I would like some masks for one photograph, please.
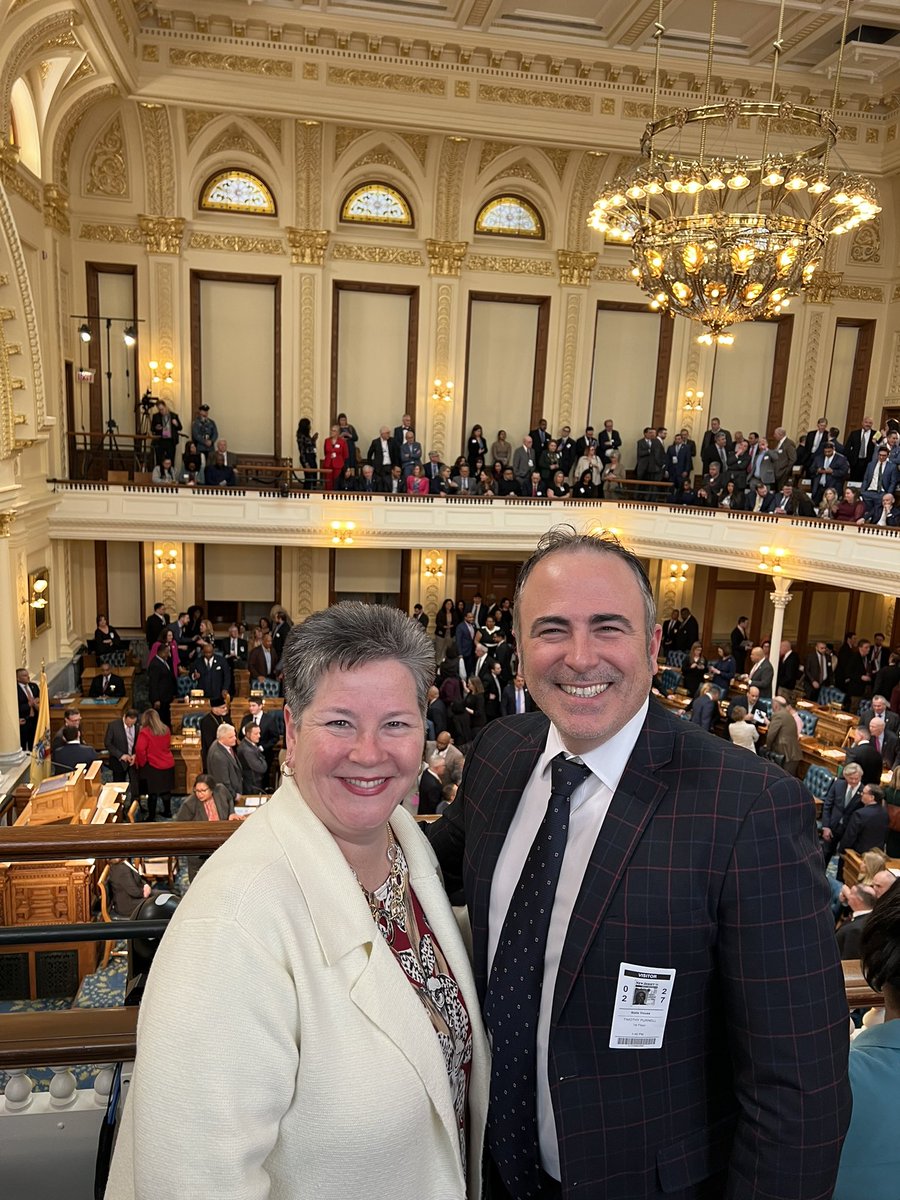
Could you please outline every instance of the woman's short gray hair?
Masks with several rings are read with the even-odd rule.
[[[427,702],[427,693],[435,674],[435,658],[432,644],[419,623],[397,608],[348,600],[318,612],[293,627],[287,639],[281,664],[284,674],[285,701],[295,721],[299,720],[305,708],[312,702],[322,677],[331,669],[349,670],[379,661],[399,662],[409,670],[415,683],[418,704],[424,718]]]

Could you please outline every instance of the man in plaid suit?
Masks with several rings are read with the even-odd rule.
[[[514,613],[524,676],[541,711],[492,721],[472,746],[457,799],[428,833],[447,876],[462,874],[473,928],[475,981],[494,1014],[491,967],[508,907],[521,905],[526,869],[549,816],[551,760],[563,751],[590,769],[571,797],[562,864],[538,971],[539,1011],[532,1038],[536,1096],[521,1118],[524,1167],[537,1184],[523,1186],[503,1156],[511,1121],[503,1103],[502,1050],[519,1018],[514,1011],[493,1026],[494,1070],[488,1144],[502,1147],[485,1162],[491,1196],[519,1200],[828,1200],[849,1115],[847,1010],[810,796],[780,769],[676,718],[648,697],[661,636],[649,583],[638,560],[615,541],[578,535],[564,527],[547,534],[520,574]],[[624,964],[671,980],[664,1023],[646,1012],[652,997],[641,988],[639,1020],[650,1021],[650,1039],[624,1037],[618,1023]]]

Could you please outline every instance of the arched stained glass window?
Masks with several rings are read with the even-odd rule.
[[[412,210],[407,200],[397,189],[380,182],[368,182],[353,189],[344,200],[340,212],[340,220],[347,222],[359,222],[373,224],[410,227],[414,224]]]
[[[475,233],[524,238],[542,239],[544,235],[544,224],[540,213],[530,202],[519,196],[511,195],[501,195],[489,200],[479,212],[475,225]]]
[[[224,211],[266,215],[276,215],[275,201],[270,189],[257,175],[241,170],[229,169],[218,172],[209,179],[201,191],[200,210]]]

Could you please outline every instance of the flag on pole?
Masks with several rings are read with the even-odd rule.
[[[35,785],[49,776],[51,765],[51,750],[48,684],[43,662],[42,662],[39,687],[39,708],[31,755],[30,784]]]

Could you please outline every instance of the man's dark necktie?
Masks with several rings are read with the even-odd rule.
[[[551,791],[547,810],[530,849],[504,921],[494,957],[485,1002],[485,1018],[492,1037],[492,1064],[488,1142],[492,1158],[507,1189],[514,1200],[536,1200],[541,1196],[542,1178],[539,1158],[536,1103],[537,1087],[536,1037],[542,989],[547,934],[566,843],[571,795],[590,773],[589,768],[560,754],[551,763]]]

